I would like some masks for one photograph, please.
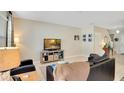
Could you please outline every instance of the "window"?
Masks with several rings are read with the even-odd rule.
[[[7,12],[0,12],[0,47],[5,47],[6,45],[6,32],[7,28],[6,30],[7,24]]]
[[[10,12],[4,11],[0,11],[0,47],[9,47],[13,46],[14,41],[13,38],[13,34],[12,21],[12,13]]]

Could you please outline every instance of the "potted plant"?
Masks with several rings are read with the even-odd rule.
[[[106,43],[103,48],[103,50],[104,50],[106,55],[109,56],[111,47],[110,44],[111,43]]]

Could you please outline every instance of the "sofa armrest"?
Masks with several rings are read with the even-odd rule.
[[[113,58],[106,60],[98,63],[91,66],[90,72],[88,77],[88,81],[113,81],[115,76],[115,59]]]
[[[20,68],[22,66],[29,65],[33,65],[33,60],[32,59],[29,59],[21,61]]]
[[[31,72],[32,71],[36,71],[36,69],[34,65],[27,65],[25,66],[19,67],[11,70],[10,74],[11,76],[23,73]]]

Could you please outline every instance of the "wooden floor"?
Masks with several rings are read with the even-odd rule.
[[[124,55],[115,55],[116,60],[115,65],[115,80],[117,81],[121,80],[122,77],[124,77]]]

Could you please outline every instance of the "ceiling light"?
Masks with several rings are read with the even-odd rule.
[[[118,30],[116,30],[116,33],[119,34],[121,32]]]

